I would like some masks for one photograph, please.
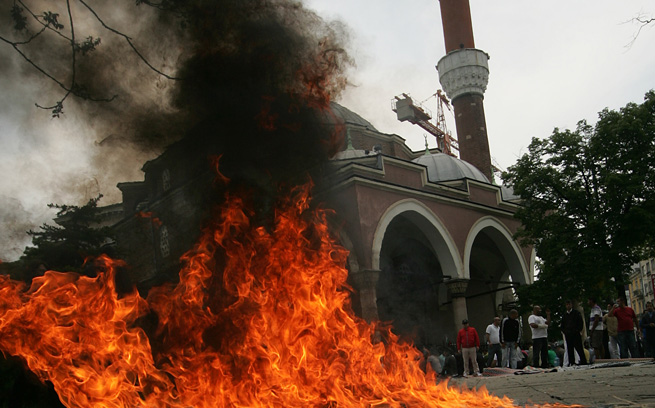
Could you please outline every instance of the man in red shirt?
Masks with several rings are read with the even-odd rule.
[[[464,368],[464,372],[463,376],[466,378],[469,370],[469,362],[472,364],[473,370],[475,376],[481,376],[477,361],[477,351],[480,345],[478,334],[476,330],[468,325],[468,320],[464,319],[462,322],[463,328],[458,332],[457,339],[457,350],[462,353]]]
[[[612,307],[608,314],[617,318],[618,326],[618,340],[620,352],[620,358],[629,358],[628,351],[630,352],[630,357],[635,358],[639,357],[634,330],[635,326],[639,332],[639,324],[633,309],[627,306],[624,298],[619,298],[617,301],[618,307]]]

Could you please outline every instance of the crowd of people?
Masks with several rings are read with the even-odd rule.
[[[655,312],[652,301],[646,304],[646,311],[638,318],[632,308],[627,306],[624,297],[608,303],[605,312],[594,298],[589,298],[587,304],[590,312],[587,320],[571,300],[565,301],[558,328],[562,338],[549,342],[549,327],[552,331],[551,310],[545,308],[545,317],[540,306],[535,306],[527,319],[527,325],[530,330],[529,340],[524,339],[522,332],[523,326],[517,310],[513,309],[503,318],[496,315],[486,329],[483,336],[479,336],[477,330],[469,325],[468,319],[463,320],[454,345],[435,347],[423,347],[422,369],[427,370],[427,365],[441,377],[452,376],[480,376],[484,369],[490,367],[503,367],[522,370],[528,366],[543,368],[592,364],[597,359],[618,359],[646,357],[655,359]]]

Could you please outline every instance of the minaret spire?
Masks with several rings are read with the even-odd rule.
[[[488,80],[488,54],[475,48],[470,11],[469,0],[440,0],[440,5],[445,45],[447,54],[438,61],[437,68],[441,84],[447,95],[451,99],[454,110],[459,148],[460,158],[474,165],[491,181],[492,177],[492,169],[483,102],[484,94]]]

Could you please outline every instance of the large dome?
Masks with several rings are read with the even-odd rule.
[[[356,113],[335,102],[331,102],[330,105],[331,110],[334,116],[331,115],[326,112],[325,114],[325,118],[328,123],[334,123],[335,117],[340,119],[346,124],[351,124],[358,125],[373,131],[377,131],[377,129],[368,121]]]
[[[428,180],[432,182],[437,182],[455,180],[466,178],[475,180],[486,183],[490,182],[483,173],[473,165],[469,163],[444,153],[437,153],[435,154],[425,154],[413,160],[413,162],[427,167]]]

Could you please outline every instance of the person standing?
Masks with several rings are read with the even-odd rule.
[[[518,320],[518,310],[513,309],[509,312],[509,316],[503,319],[500,330],[500,341],[503,351],[502,366],[503,368],[507,367],[509,361],[509,366],[513,369],[517,369],[517,359],[515,355],[517,352],[517,347],[520,336],[520,324]]]
[[[577,350],[580,360],[580,364],[585,365],[587,364],[586,356],[583,347],[581,335],[584,325],[582,314],[577,310],[573,309],[573,305],[571,300],[567,300],[565,304],[566,310],[562,318],[561,325],[561,330],[565,337],[566,346],[569,366],[573,366],[575,361],[575,353]]]
[[[469,363],[472,365],[474,374],[476,376],[481,376],[481,375],[477,361],[477,350],[480,345],[478,334],[475,328],[469,326],[469,321],[465,318],[462,322],[463,328],[458,332],[457,339],[457,346],[458,352],[461,352],[463,360],[464,369],[463,376],[466,377],[469,370]]]
[[[639,325],[634,310],[630,307],[626,306],[625,299],[622,297],[617,300],[618,307],[613,307],[608,314],[617,318],[618,334],[617,336],[619,345],[620,357],[621,359],[630,357],[635,358],[640,357],[637,349],[634,329],[636,326],[638,331]]]
[[[532,331],[533,351],[533,366],[535,367],[548,368],[548,354],[547,331],[551,318],[549,309],[546,309],[547,318],[541,316],[541,306],[533,306],[533,313],[529,316],[528,321]]]
[[[485,339],[488,346],[488,359],[486,363],[487,367],[491,367],[495,356],[497,361],[497,366],[500,366],[502,359],[502,350],[500,342],[500,325],[501,321],[499,316],[495,316],[492,324],[488,325],[485,332]]]
[[[608,332],[609,341],[608,342],[608,347],[611,359],[619,359],[618,334],[618,321],[615,315],[610,316],[609,311],[613,308],[618,308],[618,304],[611,305],[609,303],[607,309],[608,313],[603,316],[603,322]]]
[[[594,349],[596,358],[602,358],[605,354],[603,335],[604,327],[602,319],[603,315],[602,310],[593,296],[588,299],[588,304],[591,308],[589,324],[591,341],[589,342]]]
[[[655,358],[655,311],[653,307],[653,304],[650,300],[646,305],[646,310],[643,314],[640,323],[641,328],[645,331],[645,337],[644,341],[645,349],[645,357]]]

